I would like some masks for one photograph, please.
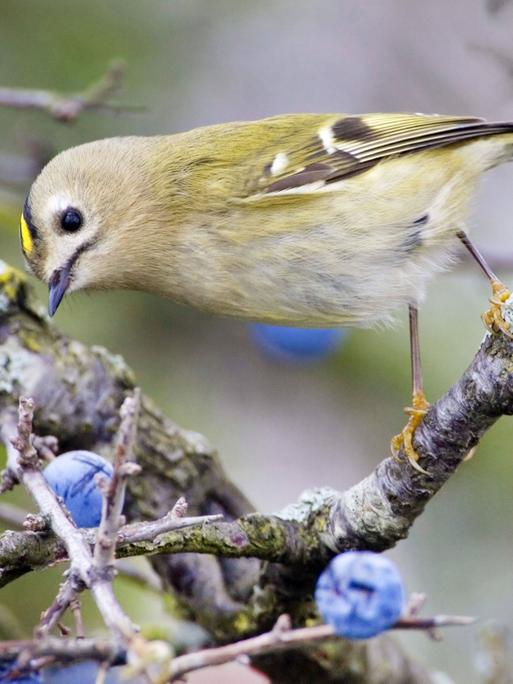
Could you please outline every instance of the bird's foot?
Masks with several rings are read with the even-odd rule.
[[[512,294],[501,281],[493,280],[491,284],[492,286],[492,295],[490,298],[490,308],[482,315],[482,319],[485,326],[491,333],[501,332],[513,340],[513,334],[510,323],[505,320],[503,316],[502,307]]]
[[[392,438],[391,443],[391,449],[393,457],[397,457],[402,449],[404,454],[412,466],[418,471],[426,475],[430,474],[418,464],[419,457],[413,446],[413,435],[425,416],[430,405],[422,391],[418,391],[413,393],[412,406],[405,408],[405,412],[409,417],[407,424],[400,433]]]

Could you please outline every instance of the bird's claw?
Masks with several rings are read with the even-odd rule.
[[[489,300],[490,302],[490,307],[482,316],[483,323],[489,332],[494,333],[501,332],[511,339],[513,339],[513,332],[510,324],[503,317],[502,307],[510,297],[511,293],[502,282],[494,280],[492,283],[492,295]]]
[[[400,433],[392,438],[391,443],[391,451],[394,458],[398,458],[401,451],[406,457],[413,468],[425,475],[430,474],[418,464],[419,457],[413,445],[413,435],[425,416],[430,405],[427,401],[423,392],[416,392],[413,396],[412,406],[404,409],[409,418],[407,424]]]

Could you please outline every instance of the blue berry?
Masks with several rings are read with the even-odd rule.
[[[92,452],[80,450],[65,453],[50,462],[44,471],[44,477],[55,493],[62,498],[66,507],[78,527],[97,527],[101,521],[102,496],[94,478],[98,473],[109,479],[112,477],[112,466],[107,460]]]
[[[315,329],[295,328],[254,323],[248,326],[252,337],[263,351],[272,359],[284,361],[314,361],[324,358],[335,351],[346,335],[346,331],[342,329]]]
[[[34,672],[20,671],[18,675],[14,675],[14,672],[18,672],[18,667],[15,659],[8,660],[0,661],[0,684],[41,684],[42,680],[38,674]]]
[[[57,665],[42,669],[42,684],[92,684],[97,680],[99,665],[97,662],[89,661],[84,661],[68,665]],[[109,669],[106,676],[105,684],[119,684],[140,681],[139,679],[127,679],[121,675],[122,667],[115,667]]]
[[[392,626],[399,618],[403,609],[405,597],[402,579],[395,565],[384,556],[370,552],[351,551],[336,556],[318,578],[315,594],[315,600],[320,614],[325,622],[332,625],[337,635],[351,639],[365,639],[376,635]]]

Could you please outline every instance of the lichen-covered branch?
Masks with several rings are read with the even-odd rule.
[[[178,518],[170,514],[154,521],[126,524],[118,532],[116,538],[116,558],[124,558],[143,555],[155,555],[161,553],[163,547],[167,553],[171,545],[172,552],[190,552],[201,546],[202,534],[190,537],[178,535],[174,548],[170,543],[167,536],[170,531],[174,532],[191,527],[202,527],[207,523],[211,524],[223,517],[219,514]],[[51,564],[69,559],[65,544],[48,530],[44,529],[25,532],[7,531],[0,536],[0,557],[2,565],[0,569],[0,588],[27,572],[44,568]],[[94,530],[82,529],[77,532],[92,549],[97,538]],[[233,557],[239,557],[234,546]],[[206,545],[202,552],[209,551]],[[204,532],[206,538],[210,536],[208,532]],[[235,529],[229,524],[227,529]],[[16,524],[20,521],[16,519]]]
[[[504,337],[487,337],[466,373],[444,397],[432,407],[416,436],[416,447],[428,476],[413,470],[405,460],[385,459],[370,476],[342,494],[330,489],[310,490],[297,502],[272,517],[254,513],[250,503],[225,475],[214,451],[200,435],[180,429],[163,416],[147,397],[142,397],[135,452],[145,476],[130,481],[126,514],[130,520],[152,519],[166,515],[170,502],[185,494],[192,515],[223,514],[225,521],[188,530],[167,532],[156,541],[119,545],[116,554],[161,552],[152,561],[167,590],[172,591],[189,615],[208,628],[217,640],[228,641],[270,629],[280,612],[290,613],[295,627],[316,615],[310,597],[315,574],[334,552],[350,548],[386,549],[404,537],[431,497],[438,491],[471,448],[500,415],[513,413],[512,342]],[[21,392],[34,397],[38,407],[34,423],[39,434],[56,434],[63,450],[78,447],[104,452],[111,444],[117,426],[119,406],[134,386],[133,376],[122,360],[98,348],[88,348],[59,334],[30,299],[30,292],[17,273],[6,267],[0,271],[0,399],[0,419],[7,419]],[[9,532],[0,537],[1,582],[66,554],[58,542],[34,532]],[[338,681],[332,666],[341,654],[340,650],[328,657],[303,648],[294,661],[317,682]],[[279,657],[264,656],[258,662],[283,683],[293,681],[294,669],[283,668]],[[411,679],[397,677],[389,681],[424,681],[422,672],[395,650],[394,657]],[[363,645],[344,645],[344,653],[366,653]]]
[[[415,448],[421,456],[420,462],[430,475],[425,476],[410,468],[404,462],[389,458],[382,462],[371,475],[342,494],[332,511],[326,541],[339,551],[348,548],[366,548],[378,551],[388,548],[407,535],[412,524],[433,496],[451,476],[468,453],[479,441],[483,435],[502,415],[513,415],[513,342],[503,335],[492,336],[488,334],[467,370],[440,400],[433,405],[415,435]]]

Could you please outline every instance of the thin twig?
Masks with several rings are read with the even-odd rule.
[[[157,520],[126,524],[121,527],[116,534],[116,546],[121,546],[134,543],[155,541],[160,535],[173,531],[195,526],[200,526],[204,523],[220,522],[223,518],[223,514],[214,514],[199,516],[184,517],[187,510],[187,503],[182,496],[176,503],[171,511]],[[28,529],[26,525],[27,517],[35,515],[19,507],[8,503],[0,503],[0,521],[18,529],[23,528]],[[92,538],[92,534],[81,530],[88,540]],[[34,525],[29,527],[34,531]]]
[[[76,597],[76,592],[71,581],[66,578],[60,586],[58,593],[54,601],[42,615],[38,628],[36,630],[36,634],[38,638],[42,638],[48,635],[57,624],[64,613],[68,608],[73,599]]]
[[[334,629],[331,625],[319,625],[297,629],[291,629],[290,618],[286,615],[282,615],[278,619],[273,629],[269,632],[221,647],[206,649],[176,657],[171,664],[171,681],[179,679],[189,672],[234,661],[243,657],[253,656],[299,645],[309,642],[337,638]],[[399,620],[391,629],[403,629],[430,630],[439,627],[468,625],[474,622],[474,618],[461,616],[448,616],[441,615],[423,619],[407,618]]]
[[[112,571],[115,558],[116,537],[122,523],[122,514],[127,478],[140,472],[140,468],[133,460],[133,456],[140,403],[140,392],[137,388],[132,397],[125,399],[120,411],[121,419],[115,451],[113,476],[109,482],[104,479],[99,482],[104,495],[102,515],[94,551],[94,572],[99,575]]]
[[[77,593],[70,602],[70,609],[73,615],[75,623],[75,628],[76,638],[82,639],[85,635],[84,631],[82,614],[81,607],[81,601]]]
[[[125,63],[120,60],[114,60],[109,65],[104,75],[81,92],[66,94],[39,89],[0,88],[0,106],[21,109],[39,109],[47,112],[54,118],[60,121],[69,122],[74,121],[85,110],[104,108],[116,111],[140,111],[142,108],[124,105],[110,101],[111,97],[120,89],[125,73]]]
[[[138,465],[129,460],[132,456],[136,433],[140,399],[139,390],[135,390],[133,397],[127,397],[121,408],[121,421],[116,444],[113,475],[110,482],[100,482],[104,497],[101,520],[97,534],[91,566],[91,572],[94,579],[91,589],[107,626],[125,645],[132,645],[136,639],[137,633],[129,618],[122,609],[114,595],[112,588],[113,573],[114,569],[116,536],[121,522],[121,512],[123,505],[127,478],[140,470]]]
[[[417,617],[419,613],[424,606],[426,601],[426,594],[418,592],[414,592],[410,594],[406,607],[404,611],[404,617],[411,618]]]
[[[49,462],[55,459],[58,452],[58,442],[57,438],[51,435],[43,436],[44,437],[33,435],[33,445],[40,459]]]
[[[180,497],[176,502],[170,512],[169,515],[171,518],[176,519],[184,518],[186,516],[188,509],[188,505],[185,497]]]
[[[69,637],[71,634],[71,630],[65,625],[61,622],[58,622],[56,626],[59,631],[59,635],[63,637]]]
[[[134,544],[146,542],[151,542],[155,544],[155,550],[161,543],[157,538],[169,532],[181,530],[190,527],[195,527],[200,526],[204,523],[213,523],[223,520],[223,514],[214,514],[210,515],[176,518],[171,510],[171,512],[159,519],[154,521],[146,521],[138,523],[131,523],[124,526],[120,529],[117,535],[117,544],[120,546],[128,544]]]

